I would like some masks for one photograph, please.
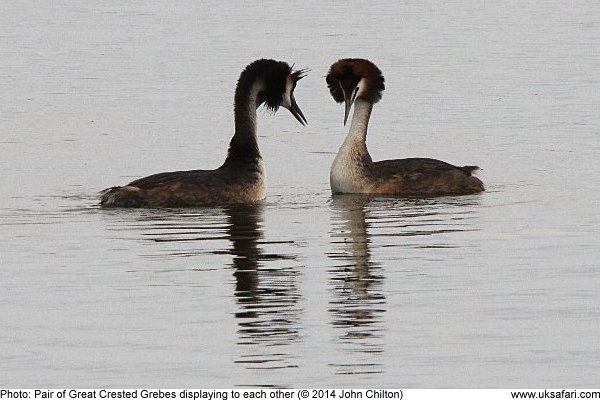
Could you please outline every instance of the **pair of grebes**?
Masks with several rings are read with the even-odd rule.
[[[135,180],[125,186],[106,189],[101,195],[101,205],[108,207],[179,207],[258,202],[266,197],[264,164],[257,143],[256,120],[256,109],[263,104],[275,112],[280,106],[286,108],[303,126],[308,122],[294,99],[294,90],[298,81],[304,76],[304,70],[294,71],[287,63],[273,60],[262,59],[250,63],[240,75],[236,88],[234,105],[235,131],[230,143],[225,162],[216,170],[194,170],[159,173]],[[333,194],[350,193],[405,197],[420,197],[475,194],[484,190],[483,182],[471,174],[479,167],[471,166],[458,167],[439,160],[427,158],[409,158],[373,162],[366,146],[366,139],[368,124],[373,105],[381,99],[384,88],[384,77],[377,66],[365,59],[342,59],[331,65],[325,80],[335,102],[345,103],[344,125],[346,124],[351,107],[354,106],[349,132],[335,158],[330,171],[330,183]]]

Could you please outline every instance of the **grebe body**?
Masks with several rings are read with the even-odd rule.
[[[373,162],[366,145],[366,138],[369,120],[374,104],[380,100],[384,89],[384,78],[380,70],[372,62],[362,59],[341,59],[331,66],[326,77],[326,81],[331,94],[336,102],[345,104],[344,125],[347,121],[350,109],[354,108],[349,131],[335,158],[330,171],[330,184],[333,194],[355,193],[403,196],[433,196],[474,194],[484,190],[483,182],[471,174],[479,168],[475,166],[458,167],[440,160],[428,158],[408,158]]]
[[[214,170],[191,170],[159,173],[135,180],[124,186],[106,189],[101,194],[100,204],[105,207],[181,207],[246,203],[251,203],[264,199],[266,192],[265,174],[263,162],[257,143],[256,120],[256,108],[263,104],[274,112],[281,106],[288,109],[301,124],[306,125],[306,119],[295,101],[294,92],[297,83],[304,75],[304,71],[293,71],[287,63],[273,60],[261,59],[249,64],[241,74],[237,84],[234,103],[235,131],[230,143],[226,159],[220,167]]]

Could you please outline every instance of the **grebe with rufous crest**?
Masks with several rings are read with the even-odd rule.
[[[332,96],[336,102],[345,104],[344,124],[346,124],[351,107],[355,106],[349,131],[334,160],[330,172],[330,184],[333,194],[354,193],[389,195],[403,197],[415,196],[420,197],[473,194],[484,191],[483,182],[471,174],[479,168],[475,166],[455,166],[439,160],[428,158],[412,158],[388,160],[373,162],[366,146],[367,129],[373,105],[379,101],[385,88],[383,75],[377,66],[368,60],[348,58],[339,60],[332,64],[326,76],[326,82]]]

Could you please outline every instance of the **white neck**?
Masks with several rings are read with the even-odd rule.
[[[369,121],[373,106],[373,104],[360,98],[357,98],[353,105],[354,109],[348,134],[344,143],[345,146],[347,142],[362,142],[362,143],[366,142],[366,138]]]
[[[365,161],[370,159],[366,145],[366,139],[368,124],[373,104],[365,100],[357,98],[353,105],[354,110],[349,131],[335,158],[330,171],[330,182],[332,190],[336,193],[361,193],[362,179],[364,176]]]

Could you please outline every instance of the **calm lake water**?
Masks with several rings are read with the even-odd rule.
[[[227,387],[250,386],[301,387],[595,387],[600,381],[600,113],[600,3],[595,1],[432,1],[282,2],[267,0],[255,4],[215,1],[143,2],[3,2],[0,14],[0,384],[15,387]],[[310,124],[303,128],[284,109],[276,114],[259,111],[259,139],[268,174],[268,198],[263,204],[243,207],[155,210],[103,210],[97,206],[97,191],[160,171],[217,167],[222,162],[233,128],[232,102],[236,81],[245,64],[262,57],[284,60],[312,71],[299,84],[295,95]],[[488,191],[476,196],[415,200],[330,197],[328,169],[344,136],[343,109],[329,97],[323,78],[330,64],[341,57],[368,57],[383,70],[387,89],[372,116],[368,144],[374,160],[425,155],[461,165],[478,164]]]

